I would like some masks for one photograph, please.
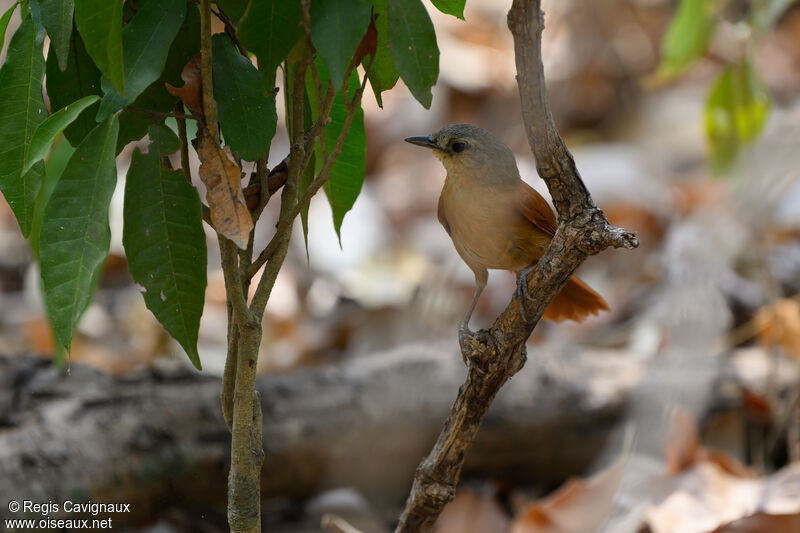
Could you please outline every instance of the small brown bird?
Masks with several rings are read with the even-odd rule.
[[[534,266],[545,252],[557,228],[555,215],[545,200],[521,179],[512,150],[490,132],[475,126],[464,124],[449,124],[430,136],[406,138],[407,142],[432,149],[436,156],[446,168],[447,174],[438,205],[438,219],[451,238],[460,256],[474,273],[477,286],[472,302],[460,326],[465,330],[480,295],[488,280],[488,269],[503,269],[517,272],[521,277],[520,287],[524,287],[524,278],[528,267]],[[573,276],[549,306],[543,317],[557,322],[567,320],[582,321],[586,316],[610,309],[603,298],[577,277]]]

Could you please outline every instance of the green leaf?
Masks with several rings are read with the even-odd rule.
[[[466,0],[431,0],[431,2],[440,12],[454,16],[459,19],[464,20],[463,10],[464,10]]]
[[[45,64],[42,52],[43,42],[38,39],[32,18],[27,16],[11,39],[5,62],[0,70],[0,188],[17,219],[23,236],[27,238],[30,233],[34,202],[43,178],[44,165],[39,163],[23,176],[21,171],[29,151],[32,136],[39,124],[47,118],[42,93]]]
[[[381,93],[394,87],[399,77],[389,48],[388,33],[388,0],[373,0],[373,4],[375,16],[375,24],[377,32],[377,45],[374,59],[369,74],[369,81],[379,106],[382,107]],[[362,62],[366,69],[369,60],[365,58]]]
[[[139,3],[139,10],[130,23],[124,27],[122,34],[125,70],[125,92],[124,96],[117,92],[107,79],[102,80],[102,88],[105,93],[98,112],[97,121],[103,121],[110,115],[134,101],[144,90],[161,76],[165,66],[170,46],[182,25],[186,15],[186,0],[148,0]]]
[[[198,9],[189,9],[186,18],[171,47],[161,77],[147,88],[129,107],[161,112],[173,111],[178,99],[166,90],[164,83],[167,82],[174,86],[181,86],[183,82],[180,76],[184,66],[192,57],[199,53],[200,45],[200,21]],[[120,131],[117,144],[117,153],[130,142],[141,138],[147,133],[150,126],[162,119],[140,113],[124,111],[120,114]]]
[[[248,5],[248,0],[215,0],[218,6],[231,20],[235,24],[243,17]]]
[[[101,95],[100,82],[101,74],[86,51],[82,39],[74,29],[73,44],[69,50],[66,69],[62,72],[57,63],[52,43],[47,59],[46,78],[46,87],[50,102],[51,109],[60,109],[82,98],[93,95]],[[64,130],[64,134],[73,146],[77,146],[97,124],[94,119],[95,109],[99,104],[95,103],[90,110],[82,114]]]
[[[366,169],[366,137],[363,110],[359,107],[354,116],[340,153],[331,166],[330,177],[324,188],[333,212],[334,227],[341,242],[341,225],[346,214],[352,207],[362,188]],[[323,154],[321,143],[317,144],[315,153],[317,171],[321,170],[325,160],[333,151],[345,122],[347,111],[341,91],[336,95],[330,114],[330,121],[324,128],[323,136],[325,145]],[[352,71],[349,83],[349,91],[348,100],[352,100],[354,94],[359,87],[358,74]],[[326,86],[328,75],[327,69],[317,60],[317,67],[322,87]],[[316,120],[318,113],[316,96],[309,96],[312,119]],[[316,95],[315,83],[307,75],[306,80],[306,88],[310,95]]]
[[[53,193],[54,189],[75,149],[69,142],[62,138],[54,144],[49,156],[45,162],[45,176],[35,201],[31,233],[29,239],[30,246],[37,260],[39,257],[39,239],[44,213],[44,209]]]
[[[274,0],[251,0],[237,27],[237,32],[240,42],[250,51],[256,54],[258,61],[258,67],[262,77],[264,89],[270,91],[274,88],[277,68],[303,34],[303,30],[300,25],[302,18],[301,6],[299,1]]]
[[[108,209],[116,183],[115,147],[119,124],[115,115],[89,133],[71,157],[45,208],[40,237],[40,265],[46,305],[58,342],[69,351],[73,332],[79,320],[90,302],[109,248],[110,236]]]
[[[311,40],[319,55],[323,60],[331,75],[336,90],[342,86],[347,69],[361,40],[365,34],[370,23],[372,6],[370,0],[317,0],[312,2],[310,10],[311,20]]]
[[[37,162],[43,160],[58,135],[79,116],[81,112],[100,99],[95,95],[89,95],[58,111],[41,123],[37,128],[31,140],[29,150],[22,173],[26,173]]]
[[[658,75],[663,78],[675,77],[684,71],[695,60],[706,52],[714,25],[714,21],[711,3],[707,0],[681,0],[676,13],[672,20],[662,43],[662,59],[658,71]]]
[[[118,0],[75,0],[74,16],[77,27],[84,42],[87,52],[104,76],[111,82],[118,92],[124,94],[125,90],[124,67],[122,35],[122,2]]]
[[[180,343],[196,368],[201,369],[197,346],[198,333],[204,302],[207,256],[200,201],[196,189],[186,182],[183,172],[164,168],[161,164],[161,158],[179,149],[181,145],[174,133],[165,126],[154,125],[149,131],[151,142],[147,155],[135,149],[126,179],[124,209],[123,243],[133,279],[144,288],[143,296],[147,306],[172,337]]]
[[[710,146],[710,159],[713,171],[721,173],[728,169],[735,159],[739,151],[744,144],[756,139],[763,129],[770,109],[770,95],[749,58],[745,57],[741,63],[727,66],[717,80],[710,92],[705,111],[705,124]]]
[[[18,4],[18,2],[14,2],[3,14],[0,18],[0,53],[2,50],[3,44],[5,41],[5,33],[11,17],[14,11]]]
[[[426,9],[419,0],[392,0],[388,5],[389,46],[397,71],[414,96],[426,109],[430,108],[432,99],[431,88],[437,82],[439,70],[439,52],[434,28]]]
[[[219,120],[226,143],[245,160],[254,161],[266,153],[270,141],[275,134],[277,122],[275,99],[272,95],[265,96],[258,71],[249,60],[238,52],[232,40],[225,34],[215,34],[212,39],[214,96],[218,106]]]
[[[63,71],[67,68],[73,25],[74,0],[33,0],[31,1],[39,4],[39,10],[41,21],[51,40],[51,50],[54,50],[57,57],[60,70]]]

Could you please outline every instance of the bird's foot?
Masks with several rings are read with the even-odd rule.
[[[470,366],[467,354],[470,353],[469,341],[474,338],[474,334],[468,327],[468,325],[465,321],[459,324],[458,334],[458,338],[462,356],[462,359],[466,367]]]

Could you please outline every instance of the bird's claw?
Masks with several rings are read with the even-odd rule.
[[[527,322],[527,318],[525,312],[525,304],[530,298],[527,281],[527,275],[530,271],[532,267],[527,267],[527,268],[520,270],[517,277],[517,287],[515,293],[515,297],[520,298],[520,313],[523,319]]]

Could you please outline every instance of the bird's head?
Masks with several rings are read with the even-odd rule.
[[[507,145],[494,135],[488,131],[476,126],[465,124],[449,124],[430,136],[410,137],[405,139],[406,142],[431,149],[436,157],[441,160],[449,175],[475,175],[477,170],[484,178],[497,176],[501,178],[510,172],[518,176],[516,164],[513,153]]]

